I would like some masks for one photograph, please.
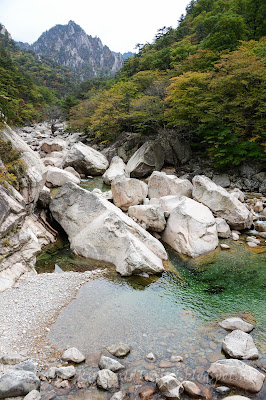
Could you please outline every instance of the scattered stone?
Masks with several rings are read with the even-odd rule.
[[[156,360],[156,356],[154,355],[155,354],[151,352],[146,355],[146,359],[151,362],[157,361]]]
[[[238,317],[231,317],[219,322],[219,325],[223,328],[227,330],[240,330],[244,332],[248,333],[254,329],[254,325],[251,324]]]
[[[180,399],[182,393],[183,393],[184,389],[182,385],[176,378],[175,374],[170,374],[161,378],[157,381],[157,385],[159,390],[161,394],[167,398],[171,398]]]
[[[2,355],[0,358],[0,363],[8,365],[14,365],[22,362],[26,360],[26,357],[23,357],[22,355],[15,353],[11,353],[7,355]]]
[[[238,232],[232,231],[231,235],[233,240],[236,241],[240,240],[239,239],[239,234],[237,233]]]
[[[219,386],[215,388],[215,391],[220,394],[224,395],[230,392],[230,388],[229,388],[225,386]]]
[[[74,347],[65,351],[62,356],[62,360],[65,361],[69,361],[77,363],[80,363],[84,361],[85,360],[85,356],[76,348]]]
[[[125,368],[122,364],[115,360],[109,357],[102,356],[100,359],[99,364],[99,368],[102,369],[106,369],[110,370],[114,372],[117,372]]]
[[[247,242],[247,245],[252,248],[255,248],[259,246],[255,243],[253,242]]]
[[[247,242],[252,242],[258,245],[260,244],[260,240],[253,236],[249,236],[246,238]]]
[[[183,358],[184,357],[172,355],[170,359],[172,363],[173,362],[183,362],[184,361]]]
[[[69,379],[75,376],[76,375],[76,371],[74,367],[72,366],[66,366],[68,367],[63,367],[57,368],[55,373],[57,377],[58,377],[64,380]]]
[[[47,371],[45,375],[47,379],[55,379],[56,375],[57,368],[55,367],[50,367]]]
[[[28,360],[15,365],[14,368],[14,369],[18,370],[22,370],[29,371],[35,373],[36,373],[36,370],[35,365],[32,361]]]
[[[34,390],[38,390],[40,387],[40,381],[38,377],[34,373],[27,371],[17,371],[13,370],[5,374],[0,377],[0,399],[5,399],[5,398],[21,396],[26,396],[30,392]]]
[[[122,391],[118,391],[120,392],[116,392],[110,399],[111,400],[122,400],[124,399],[124,395]]]
[[[105,390],[111,390],[115,389],[119,387],[119,384],[117,375],[113,372],[107,369],[103,369],[97,373],[97,381],[96,379],[97,386]]]
[[[24,400],[41,400],[41,395],[39,391],[35,390],[32,391],[25,396],[27,397],[24,397]]]
[[[230,246],[226,244],[220,244],[221,249],[226,250],[230,249]]]
[[[258,359],[259,355],[258,351],[251,336],[247,333],[240,330],[234,330],[224,338],[222,345],[223,350],[229,355],[234,358],[243,359]]]
[[[117,357],[125,357],[130,352],[130,348],[128,345],[121,343],[119,344],[113,345],[106,347],[106,350],[111,354]]]
[[[191,381],[183,381],[182,384],[184,388],[185,391],[189,396],[199,398],[197,397],[204,398],[205,398],[205,396],[200,386],[197,384]]]
[[[222,382],[226,384],[230,384],[245,390],[248,390],[252,392],[258,392],[261,390],[265,377],[263,376],[265,375],[241,361],[233,359],[226,359],[224,360],[219,360],[212,364],[207,371],[210,376],[218,381]]]
[[[147,400],[155,393],[156,389],[156,387],[155,386],[150,384],[150,385],[147,384],[143,386],[138,390],[138,396],[139,396],[141,400]]]

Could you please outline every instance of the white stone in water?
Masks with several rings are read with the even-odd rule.
[[[67,366],[69,367],[64,367],[56,368],[55,375],[56,373],[56,376],[64,380],[67,379],[69,379],[76,375],[76,371],[74,367],[72,366]]]
[[[226,250],[230,249],[230,246],[225,244],[220,244],[221,249]]]
[[[113,345],[106,347],[106,350],[113,355],[117,357],[123,357],[130,353],[130,348],[128,345],[121,343],[119,344]]]
[[[181,383],[177,380],[175,375],[173,374],[169,374],[157,380],[157,385],[160,393],[167,398],[171,398],[180,399],[182,393],[183,393],[184,389]]]
[[[105,390],[111,390],[115,389],[119,387],[119,384],[117,375],[113,372],[107,369],[103,369],[97,373],[97,381],[96,379],[97,386]]]
[[[253,242],[247,242],[247,245],[252,248],[255,248],[259,246],[255,243]]]
[[[234,241],[238,241],[239,239],[239,235],[236,231],[232,231],[232,238]]]
[[[247,333],[254,329],[254,325],[251,324],[238,317],[231,317],[219,322],[219,324],[220,326],[227,330],[240,330]]]
[[[226,394],[230,392],[230,388],[225,386],[219,386],[215,388],[215,391],[220,394]]]
[[[248,236],[246,239],[247,242],[252,242],[259,245],[260,244],[260,240],[253,236]]]
[[[110,370],[114,372],[117,372],[125,368],[124,365],[123,365],[116,360],[113,359],[109,357],[102,356],[100,359],[99,364],[99,368],[102,369],[106,369]]]
[[[85,357],[77,348],[73,347],[74,348],[70,348],[64,352],[62,356],[62,360],[67,361],[71,361],[76,363],[80,363],[84,361],[85,359]]]
[[[156,356],[151,352],[147,354],[146,357],[147,360],[152,362],[156,361]]]
[[[252,338],[250,335],[240,330],[235,330],[227,335],[224,339],[222,345],[223,350],[229,355],[234,358],[243,359],[258,359],[259,355],[257,348],[256,348]]]

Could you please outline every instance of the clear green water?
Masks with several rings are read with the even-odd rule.
[[[260,362],[266,362],[266,303],[265,298],[266,276],[266,254],[262,248],[260,253],[249,250],[241,240],[240,243],[230,242],[231,251],[217,250],[209,255],[197,260],[183,259],[171,249],[167,248],[171,263],[161,277],[146,278],[138,277],[122,278],[113,270],[108,270],[105,274],[84,285],[79,292],[77,298],[62,310],[48,337],[49,342],[61,349],[74,346],[86,354],[98,355],[107,345],[121,341],[129,344],[133,350],[127,359],[128,371],[141,371],[138,373],[156,371],[162,374],[170,371],[177,373],[180,380],[193,378],[207,385],[207,378],[205,371],[209,363],[225,357],[221,352],[221,343],[227,332],[218,326],[217,322],[225,317],[234,315],[243,316],[248,320],[256,323],[256,329],[251,333],[260,352]],[[38,272],[53,272],[55,263],[64,270],[75,270],[80,271],[95,268],[95,263],[73,255],[62,240],[60,249],[52,249],[38,258],[37,267]],[[167,368],[160,368],[160,361],[170,361],[171,354],[184,357],[184,362],[171,365]],[[151,351],[159,358],[153,365],[145,361],[145,355]],[[266,392],[262,392],[248,397],[259,399],[266,399]]]

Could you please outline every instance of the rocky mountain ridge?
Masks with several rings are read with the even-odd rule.
[[[26,43],[18,42],[18,46],[22,49],[31,50],[37,54],[51,58],[58,63],[71,69],[81,81],[102,75],[107,76],[113,76],[123,65],[123,56],[119,53],[112,52],[107,46],[103,45],[100,38],[88,35],[81,27],[71,20],[67,25],[57,25],[42,34],[38,40],[31,45]]]

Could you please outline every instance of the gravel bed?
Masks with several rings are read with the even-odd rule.
[[[45,340],[49,328],[54,322],[60,310],[74,298],[82,285],[97,275],[103,273],[103,271],[96,270],[82,273],[73,272],[53,273],[48,273],[31,276],[19,281],[15,286],[4,292],[0,293],[0,355],[9,354],[15,352],[37,360],[45,361],[47,355],[52,353]]]

